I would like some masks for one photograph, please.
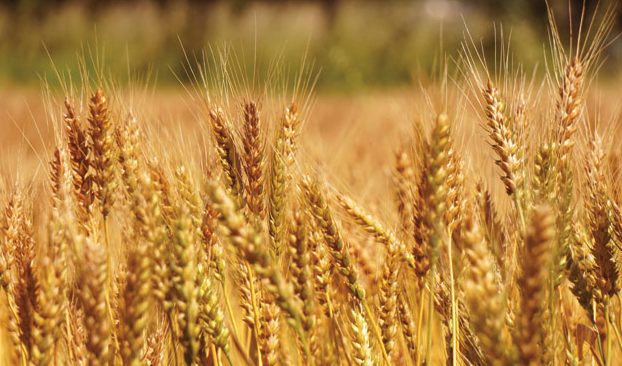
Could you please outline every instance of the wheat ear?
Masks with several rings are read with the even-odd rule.
[[[10,199],[6,206],[4,217],[4,241],[5,250],[9,251],[8,259],[9,267],[15,268],[16,275],[13,280],[13,288],[5,287],[13,316],[16,323],[19,336],[19,344],[26,359],[29,355],[33,345],[33,316],[38,306],[37,301],[37,295],[39,291],[39,283],[36,271],[34,234],[31,220],[24,205],[24,197],[21,188],[15,187]]]
[[[175,224],[173,250],[174,256],[171,265],[171,271],[175,305],[179,311],[179,315],[177,319],[181,332],[180,337],[180,342],[184,348],[184,357],[187,363],[191,364],[197,355],[199,330],[198,323],[198,290],[195,284],[197,273],[196,250],[196,231],[192,225],[192,221],[188,207],[183,205],[180,210],[180,215]]]
[[[219,304],[219,299],[214,287],[206,272],[202,265],[198,266],[197,284],[199,291],[198,297],[199,309],[198,317],[201,327],[209,334],[214,345],[223,351],[231,364],[231,357],[229,353],[229,331],[224,325],[224,316]]]
[[[95,196],[99,199],[101,212],[103,217],[107,218],[114,201],[114,190],[116,186],[115,179],[115,154],[113,142],[113,136],[114,132],[108,99],[102,90],[98,89],[91,99],[89,107],[89,131],[91,142],[91,149],[93,157],[91,163],[94,169],[94,173],[93,180],[97,187],[95,191]]]
[[[467,304],[470,310],[471,324],[480,341],[488,361],[492,365],[511,365],[511,359],[508,351],[510,343],[510,335],[505,325],[506,312],[505,295],[502,290],[500,282],[496,275],[496,268],[494,259],[488,249],[475,215],[469,207],[462,227],[462,239],[464,243],[464,256],[469,265],[465,271],[465,277],[464,288]]]
[[[259,108],[255,102],[249,102],[244,105],[244,132],[243,136],[244,158],[244,167],[247,179],[247,185],[245,185],[245,196],[247,205],[250,211],[261,220],[265,215],[264,192],[264,169],[265,165],[264,148],[264,143],[261,128],[261,117]]]
[[[80,273],[80,290],[78,294],[84,313],[84,324],[86,332],[86,349],[90,352],[89,365],[93,366],[106,364],[112,360],[113,354],[111,349],[112,335],[112,327],[107,309],[105,295],[106,290],[107,274],[104,249],[100,244],[96,243],[90,238],[84,239],[83,252],[84,258]]]
[[[298,335],[306,356],[312,366],[314,365],[308,344],[306,335],[302,327],[300,310],[293,300],[294,296],[289,286],[276,268],[269,254],[263,250],[263,241],[261,237],[239,212],[234,202],[225,191],[216,187],[210,187],[210,196],[221,212],[220,220],[223,225],[223,231],[228,236],[239,252],[241,257],[254,266],[255,271],[270,283],[266,288],[268,292],[274,296],[277,304],[291,319],[290,323]]]
[[[365,297],[365,291],[358,280],[358,272],[351,261],[350,256],[326,201],[316,182],[306,175],[301,181],[301,187],[304,193],[304,196],[310,210],[315,218],[316,222],[322,231],[324,238],[339,269],[338,271],[343,277],[349,290],[354,298],[358,299],[364,307],[376,337],[380,343],[382,353],[385,362],[390,365],[390,361],[383,342],[380,330],[375,323]]]
[[[287,190],[290,177],[289,170],[294,162],[296,149],[297,137],[299,133],[300,121],[296,103],[292,103],[289,107],[286,108],[281,119],[281,124],[277,126],[276,138],[272,154],[270,168],[268,200],[268,226],[270,238],[272,239],[273,248],[277,256],[281,253],[284,239],[284,219],[287,196]]]
[[[583,81],[583,64],[579,58],[575,58],[565,66],[561,84],[559,87],[557,107],[558,130],[559,138],[558,142],[560,147],[559,156],[560,163],[564,163],[568,158],[570,150],[574,144],[571,138],[573,134],[577,131],[576,123],[582,111],[583,97],[582,93]]]
[[[302,304],[302,322],[303,328],[307,334],[309,342],[313,343],[315,332],[314,326],[315,322],[313,288],[313,280],[311,276],[309,248],[308,247],[308,228],[306,212],[299,208],[293,210],[292,219],[292,223],[288,239],[291,257],[293,262],[291,267],[292,277],[294,280],[294,292],[300,300]],[[309,347],[314,348],[312,343]]]
[[[86,230],[87,223],[91,214],[91,206],[93,202],[93,178],[89,173],[89,169],[92,164],[90,154],[89,156],[90,147],[85,133],[75,112],[72,101],[67,97],[65,100],[65,107],[66,111],[63,117],[67,139],[67,143],[69,150],[69,157],[73,190],[77,203],[77,211],[78,217],[81,221],[83,230]]]
[[[216,149],[223,172],[223,176],[227,187],[231,193],[242,198],[242,193],[241,168],[238,154],[230,127],[227,121],[225,112],[220,108],[210,110],[209,114],[211,121],[211,125]]]
[[[535,208],[532,214],[531,221],[527,231],[523,255],[523,274],[517,281],[522,291],[521,312],[518,322],[518,331],[517,344],[519,351],[519,359],[523,365],[540,365],[540,354],[539,343],[544,340],[543,317],[546,307],[545,295],[546,297],[547,269],[550,257],[549,253],[555,233],[555,221],[550,206],[544,205]]]
[[[525,226],[523,201],[524,197],[523,185],[524,181],[523,162],[520,150],[517,144],[516,137],[504,113],[504,104],[502,100],[498,89],[494,86],[492,82],[488,81],[487,86],[484,88],[483,93],[486,105],[486,113],[489,135],[492,142],[492,147],[498,157],[496,163],[501,169],[504,175],[501,178],[506,188],[507,194],[513,198],[521,221],[523,231]]]

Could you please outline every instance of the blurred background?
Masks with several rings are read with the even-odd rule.
[[[354,92],[412,85],[438,74],[439,55],[455,57],[466,28],[478,43],[480,39],[488,49],[494,49],[494,23],[503,25],[505,36],[511,38],[511,48],[519,61],[529,70],[537,64],[542,71],[547,34],[547,13],[545,0],[464,0],[314,1],[145,1],[114,1],[0,0],[0,86],[39,86],[43,77],[55,85],[54,65],[65,74],[78,78],[80,60],[86,60],[84,67],[92,69],[97,62],[122,82],[130,69],[134,78],[157,80],[158,87],[177,86],[188,79],[183,68],[184,52],[192,59],[201,57],[201,50],[221,49],[227,41],[235,52],[240,67],[249,70],[256,64],[264,73],[278,61],[287,68],[297,68],[304,56],[320,73],[316,90],[328,92]],[[583,1],[549,0],[564,38],[568,39],[571,19],[577,26]],[[619,42],[607,49],[608,60],[600,74],[613,81],[621,70],[622,46]],[[597,2],[587,1],[588,14]],[[615,35],[621,30],[619,20],[614,29]]]

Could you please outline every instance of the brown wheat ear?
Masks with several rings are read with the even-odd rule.
[[[585,168],[586,172],[587,197],[585,197],[587,216],[587,221],[592,243],[591,252],[594,257],[594,264],[592,278],[595,281],[592,294],[596,305],[595,320],[601,339],[606,339],[609,326],[607,317],[613,296],[620,291],[619,272],[615,241],[612,235],[614,229],[611,220],[611,201],[608,196],[603,164],[604,156],[600,140],[597,135],[590,143],[590,148]]]
[[[61,198],[61,187],[64,173],[63,169],[63,165],[59,148],[57,146],[54,151],[53,158],[51,162],[49,163],[50,167],[50,177],[49,175],[50,182],[50,186],[52,194],[52,202],[53,208],[58,208],[60,204]]]
[[[517,143],[515,134],[504,113],[504,104],[498,90],[490,80],[483,91],[484,98],[486,103],[486,114],[488,125],[489,136],[492,141],[492,146],[498,158],[495,162],[501,169],[503,173],[502,180],[506,188],[506,191],[509,196],[513,196],[518,211],[522,218],[523,205],[522,201],[524,197],[523,186],[524,181],[523,160],[519,147]]]
[[[243,137],[244,157],[244,164],[247,180],[247,184],[245,187],[245,196],[247,205],[252,213],[262,219],[265,215],[264,192],[264,169],[265,165],[264,148],[264,143],[261,128],[261,119],[260,110],[255,102],[249,102],[244,105],[244,133]]]
[[[223,172],[223,176],[227,187],[231,194],[242,197],[243,187],[240,158],[233,139],[231,128],[224,111],[220,108],[209,110],[209,114],[211,121],[211,126],[215,142],[216,149]]]
[[[66,113],[63,116],[67,138],[67,143],[69,150],[69,157],[73,190],[77,203],[77,213],[84,226],[89,219],[91,208],[93,201],[93,178],[89,173],[89,169],[91,165],[91,157],[89,154],[90,147],[84,130],[76,114],[71,100],[66,97],[65,102]]]
[[[113,139],[114,132],[111,114],[109,107],[108,99],[102,90],[98,89],[91,99],[89,110],[89,123],[90,127],[89,132],[91,140],[91,149],[93,158],[91,162],[94,169],[93,181],[98,186],[94,193],[100,202],[101,211],[103,216],[107,217],[114,201],[114,190],[116,186],[115,177],[115,153]]]
[[[20,344],[25,356],[29,354],[33,346],[33,332],[34,328],[33,319],[35,311],[38,307],[38,295],[40,291],[35,256],[35,242],[33,225],[28,211],[24,206],[24,197],[20,188],[16,187],[6,207],[4,217],[4,250],[9,252],[7,256],[9,267],[14,267],[15,273],[13,279],[12,288],[4,287],[7,294],[10,307],[15,306],[12,310],[13,321],[17,323],[17,330],[11,325],[12,331],[18,330]]]

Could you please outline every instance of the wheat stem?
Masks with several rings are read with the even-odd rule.
[[[174,325],[173,321],[171,317],[171,312],[167,311],[165,312],[167,320],[169,324],[170,334],[170,339],[172,346],[172,350],[174,361],[174,366],[179,366],[178,354],[177,353],[178,347],[176,343],[177,338],[174,333]]]
[[[610,324],[614,330],[616,337],[617,343],[619,348],[622,349],[622,340],[619,329],[614,321],[611,321]]]
[[[259,308],[257,302],[256,296],[256,292],[254,286],[254,279],[251,266],[248,262],[245,262],[245,265],[248,272],[249,280],[249,284],[251,296],[251,304],[253,308],[254,324],[253,323],[255,340],[257,345],[257,349],[259,366],[263,366],[262,359],[261,350],[259,346],[260,342],[259,335],[260,335],[259,328],[260,324],[259,313]]]
[[[434,289],[436,285],[436,263],[432,262],[429,273],[430,276],[429,281],[429,293],[428,308],[427,331],[427,335],[426,358],[426,365],[431,365],[432,344],[433,326],[434,293]]]
[[[112,288],[112,265],[111,248],[109,238],[108,219],[107,215],[103,217],[103,227],[107,261],[107,285],[105,291],[105,295],[106,307],[110,323],[113,324],[115,323],[112,307],[111,303],[110,292]],[[120,347],[116,333],[115,331],[111,332],[111,337],[115,348],[114,349],[116,354],[120,349]]]
[[[224,354],[225,352],[225,357],[226,357],[229,364],[229,366],[233,366],[234,365],[230,354],[229,351],[225,351]]]
[[[380,330],[375,321],[373,317],[370,309],[368,305],[367,301],[363,300],[362,303],[365,311],[368,317],[369,322],[371,325],[374,333],[379,343],[383,357],[383,358],[387,365],[391,365],[390,361],[382,340],[382,336]]]
[[[418,314],[416,339],[420,341],[423,319],[423,314],[426,291],[425,293],[425,287],[421,286],[419,294],[419,300],[420,298],[419,305]],[[419,365],[421,357],[420,347],[417,345],[415,359],[416,360],[415,365]]]
[[[606,353],[605,366],[607,366],[611,364],[612,339],[610,329],[611,325],[610,318],[610,312],[611,310],[610,301],[609,299],[605,305],[605,317],[607,326],[606,343]]]
[[[452,365],[458,365],[457,360],[457,356],[459,353],[459,345],[458,341],[459,331],[459,326],[457,318],[457,310],[455,294],[455,284],[453,266],[452,247],[452,243],[451,236],[448,235],[448,261],[450,276],[450,290],[451,302],[452,324],[452,345],[453,349],[452,354]]]
[[[228,295],[227,297],[226,287],[224,281],[221,284],[221,285],[223,292],[223,296],[225,300],[225,305],[233,328],[234,334],[237,338],[239,336],[239,332],[238,332],[236,323],[229,297]]]

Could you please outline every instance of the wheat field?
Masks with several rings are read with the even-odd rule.
[[[304,62],[295,77],[260,81],[239,71],[222,50],[211,62],[187,62],[189,85],[175,91],[156,92],[138,82],[122,87],[103,71],[84,74],[79,83],[59,76],[60,92],[45,84],[41,93],[17,90],[0,93],[0,105],[9,112],[2,142],[0,193],[0,365],[597,365],[622,365],[622,309],[619,274],[622,257],[622,202],[617,89],[598,86],[597,73],[605,61],[601,53],[615,40],[611,10],[586,18],[572,37],[564,38],[551,17],[544,72],[525,71],[513,57],[502,32],[493,65],[468,31],[456,57],[443,62],[440,75],[424,85],[393,92],[344,97],[315,95],[313,88],[318,76]]]

